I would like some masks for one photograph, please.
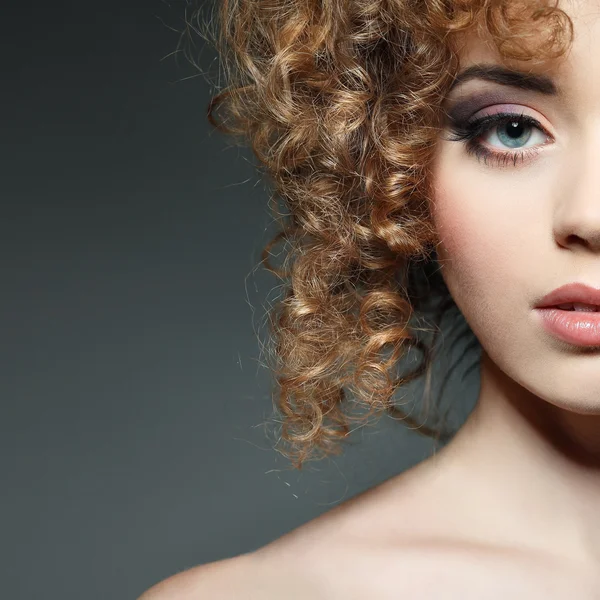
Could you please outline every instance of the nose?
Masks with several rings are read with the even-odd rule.
[[[600,119],[592,126],[586,127],[585,136],[577,141],[577,147],[572,154],[569,147],[570,160],[565,168],[562,185],[556,186],[560,191],[559,206],[555,212],[554,225],[554,236],[557,243],[561,246],[572,250],[592,252],[600,254]]]

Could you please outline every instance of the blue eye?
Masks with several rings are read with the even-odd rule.
[[[478,119],[462,123],[460,122],[450,121],[452,135],[448,141],[461,141],[466,143],[467,153],[474,155],[487,164],[489,160],[498,164],[505,165],[509,160],[515,167],[519,160],[523,161],[525,157],[536,154],[540,146],[547,142],[550,136],[536,119],[525,114],[507,113],[499,113],[492,115],[488,115]],[[529,141],[536,132],[540,137],[539,143],[535,146],[523,147]],[[488,138],[486,146],[479,141],[483,138]],[[487,146],[501,150],[491,149]],[[494,141],[500,145],[494,145]]]
[[[531,127],[517,120],[512,120],[496,127],[497,135],[501,142],[507,146],[512,148],[517,147],[521,144],[525,144],[531,137]]]

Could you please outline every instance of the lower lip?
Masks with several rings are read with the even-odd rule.
[[[543,325],[548,331],[563,340],[569,343],[580,346],[596,346],[600,345],[600,312],[585,312],[564,310],[553,308],[540,308],[536,309],[541,316]]]

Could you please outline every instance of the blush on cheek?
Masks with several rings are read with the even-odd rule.
[[[456,203],[445,201],[449,199],[443,195],[437,196],[433,211],[433,215],[434,225],[440,241],[440,246],[438,249],[438,255],[446,259],[460,256],[472,250],[474,245],[474,237],[477,237],[475,232],[470,229],[473,225],[468,218],[457,209]]]
[[[503,221],[506,217],[493,212],[492,207],[502,205],[492,201],[495,193],[490,187],[490,181],[480,173],[473,170],[460,154],[456,146],[444,146],[434,162],[432,170],[432,199],[431,214],[439,242],[437,253],[442,271],[450,289],[450,279],[454,280],[454,285],[466,286],[479,285],[481,276],[485,279],[491,268],[490,261],[499,260],[497,249],[503,245],[498,243],[506,238]]]
[[[468,203],[464,197],[452,198],[448,195],[440,194],[436,199],[432,214],[439,241],[437,253],[441,274],[451,294],[460,307],[470,297],[480,299],[492,271],[496,267],[492,264],[499,259],[498,253],[490,234],[489,224],[486,225],[484,215],[479,215],[473,207],[470,211]]]

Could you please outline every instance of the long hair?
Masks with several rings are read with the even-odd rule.
[[[263,265],[281,279],[284,292],[269,314],[275,406],[281,417],[280,451],[299,469],[308,458],[340,453],[340,443],[348,434],[350,424],[387,411],[425,435],[446,439],[452,435],[444,426],[428,427],[399,407],[393,396],[407,383],[430,372],[439,325],[445,313],[455,306],[438,271],[436,248],[439,241],[430,216],[431,192],[429,168],[441,126],[441,105],[460,63],[452,41],[468,31],[487,35],[503,57],[531,62],[562,56],[573,36],[571,19],[554,3],[536,0],[219,0],[209,20],[200,9],[190,16],[188,27],[213,43],[219,52],[223,89],[213,96],[207,110],[211,125],[252,148],[264,177],[272,186],[271,206],[280,230],[263,251]],[[413,347],[421,352],[421,360],[411,371],[398,373],[402,360]],[[284,247],[284,261],[277,267],[270,263],[271,250],[278,244]],[[435,296],[432,325],[421,322]],[[427,332],[435,334],[428,345],[421,337]],[[193,62],[192,44],[187,45],[187,57]],[[352,410],[363,407],[367,412],[353,416]]]

